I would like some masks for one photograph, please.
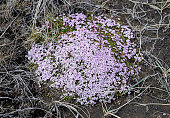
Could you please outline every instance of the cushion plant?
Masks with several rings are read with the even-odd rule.
[[[126,26],[121,26],[118,20],[110,19],[105,16],[101,16],[85,15],[81,13],[77,13],[67,16],[61,15],[54,19],[50,19],[46,24],[39,28],[36,28],[38,33],[40,31],[43,41],[47,37],[53,37],[53,40],[51,42],[43,43],[39,43],[33,44],[31,48],[28,52],[28,59],[37,66],[36,73],[39,81],[39,85],[42,86],[44,82],[51,81],[50,87],[52,87],[62,91],[62,97],[71,97],[76,98],[77,102],[84,104],[95,104],[97,101],[110,102],[115,99],[114,96],[116,91],[120,91],[117,93],[121,93],[126,90],[130,87],[129,80],[133,78],[137,75],[141,68],[137,64],[142,59],[139,53],[135,48],[137,46],[130,39],[134,38],[130,29]]]

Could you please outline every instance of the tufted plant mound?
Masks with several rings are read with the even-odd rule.
[[[117,93],[121,93],[126,90],[127,90],[130,85],[128,82],[137,75],[141,68],[136,64],[141,61],[140,55],[135,48],[135,44],[129,40],[134,37],[130,29],[126,26],[121,26],[119,22],[108,18],[104,16],[98,16],[96,17],[92,15],[88,16],[81,14],[76,13],[68,16],[63,15],[58,17],[50,22],[48,22],[40,28],[37,28],[37,32],[40,32],[42,39],[46,36],[55,38],[51,42],[39,44],[34,44],[28,52],[28,59],[37,66],[36,73],[38,77],[40,86],[43,86],[43,83],[49,81],[51,82],[50,87],[52,87],[62,91],[62,98],[65,97],[65,98],[69,97],[76,98],[77,102],[84,104],[95,104],[97,101],[110,102],[115,99],[114,96],[116,91],[120,91]]]

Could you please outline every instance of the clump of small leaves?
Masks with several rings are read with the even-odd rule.
[[[39,28],[36,28],[38,32],[40,32],[43,37],[50,37],[53,39],[51,42],[34,44],[28,52],[28,59],[34,64],[38,65],[35,72],[38,77],[40,86],[47,81],[51,81],[50,87],[62,90],[63,96],[62,94],[61,98],[66,97],[64,98],[71,97],[76,98],[77,102],[87,105],[88,104],[94,104],[98,101],[109,102],[114,99],[115,92],[119,90],[118,94],[121,93],[130,87],[129,80],[135,77],[139,73],[140,69],[138,65],[142,58],[136,49],[135,50],[136,45],[132,42],[131,43],[131,38],[134,38],[132,33],[130,29],[126,26],[121,26],[121,24],[113,19],[110,19],[104,16],[97,16],[80,14],[76,13],[68,16],[61,15],[54,19],[50,19],[46,24]]]

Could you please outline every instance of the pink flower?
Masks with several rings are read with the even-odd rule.
[[[106,91],[111,91],[119,89],[122,91],[126,90],[129,86],[126,85],[130,77],[138,74],[140,70],[137,64],[132,67],[127,63],[128,59],[134,59],[140,62],[142,58],[138,55],[135,48],[134,50],[135,44],[130,41],[132,35],[131,31],[127,26],[123,26],[121,31],[126,39],[122,38],[120,34],[117,33],[116,29],[113,29],[113,26],[120,26],[120,24],[113,20],[103,16],[96,17],[91,15],[95,20],[87,19],[86,15],[79,13],[69,15],[69,17],[61,15],[53,21],[59,20],[64,21],[60,29],[68,30],[67,33],[59,34],[57,41],[53,43],[41,44],[36,44],[32,46],[31,50],[28,51],[28,59],[35,64],[39,65],[36,71],[35,71],[38,77],[40,86],[43,81],[49,80],[54,83],[49,86],[52,87],[61,88],[64,94],[60,97],[67,96],[73,96],[78,95],[77,100],[79,102],[82,104],[95,104],[97,100],[109,103],[116,98],[113,98],[114,94]],[[41,27],[45,29],[50,27],[49,23],[47,20],[46,24]],[[42,33],[46,31],[47,30],[42,30]],[[57,32],[54,28],[54,35],[56,31]]]

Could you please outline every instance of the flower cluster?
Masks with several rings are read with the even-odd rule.
[[[77,101],[83,104],[95,104],[98,100],[106,102],[111,102],[114,98],[115,91],[119,90],[119,94],[123,91],[128,89],[129,85],[128,80],[136,76],[140,70],[137,64],[142,59],[135,48],[135,44],[129,40],[134,37],[130,29],[126,26],[121,26],[117,21],[108,18],[104,16],[96,16],[96,17],[92,15],[88,16],[81,14],[76,13],[68,16],[63,15],[53,19],[53,24],[58,25],[51,30],[50,22],[48,22],[40,28],[36,28],[41,32],[45,32],[47,29],[51,34],[56,36],[56,38],[53,42],[45,44],[34,44],[28,52],[28,59],[32,62],[38,66],[36,70],[36,74],[38,75],[39,83],[41,85],[48,80],[52,81],[51,82],[51,87],[62,90],[63,95],[61,97],[69,96],[76,97]]]

